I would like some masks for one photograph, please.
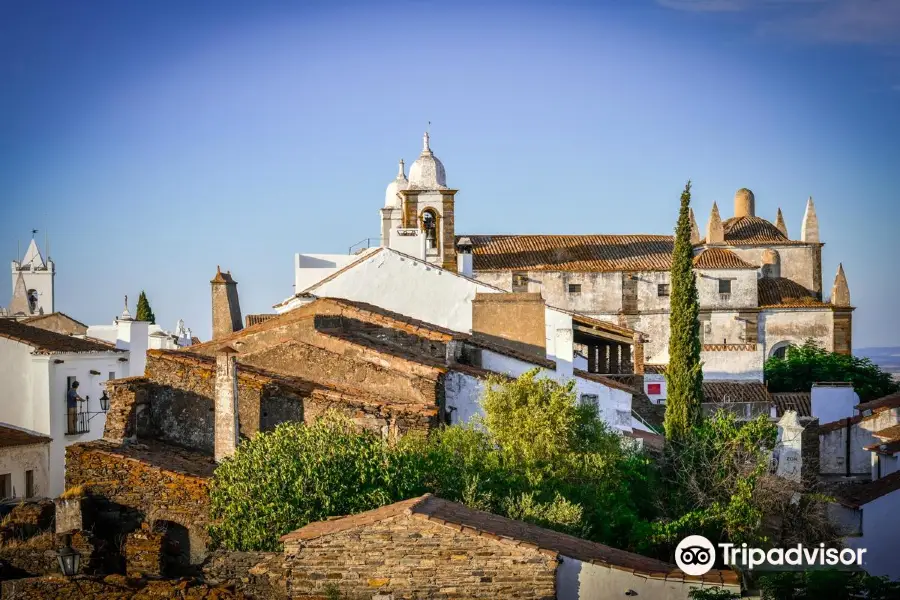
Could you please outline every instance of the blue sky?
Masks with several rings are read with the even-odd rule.
[[[379,233],[379,209],[399,158],[415,160],[426,123],[431,120],[432,146],[447,168],[448,184],[456,188],[458,233],[670,233],[684,180],[694,180],[694,209],[703,227],[713,201],[730,217],[734,190],[745,185],[757,194],[757,214],[773,220],[780,205],[791,235],[798,237],[805,200],[815,197],[824,243],[823,277],[829,290],[839,260],[845,265],[855,306],[855,346],[900,345],[898,240],[900,168],[900,1],[887,0],[662,0],[527,2],[253,2],[59,3],[7,0],[0,9],[0,254],[11,260],[21,239],[23,251],[33,227],[49,234],[57,274],[57,308],[87,323],[106,323],[121,310],[122,296],[146,289],[160,324],[171,329],[180,317],[204,339],[210,335],[209,281],[219,264],[238,279],[243,313],[263,312],[292,293],[294,252],[345,252],[352,243]],[[0,305],[9,302],[12,281],[0,277]]]

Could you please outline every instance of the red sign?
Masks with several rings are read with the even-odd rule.
[[[657,395],[661,394],[661,383],[647,383],[647,395]]]

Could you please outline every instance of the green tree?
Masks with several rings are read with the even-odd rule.
[[[139,321],[145,321],[155,325],[155,316],[144,291],[142,290],[139,295],[137,303],[136,315],[135,319]]]
[[[802,345],[788,347],[784,358],[772,357],[767,360],[764,367],[766,381],[771,392],[809,392],[815,382],[850,382],[863,402],[885,396],[900,390],[900,384],[892,379],[891,375],[883,371],[869,359],[826,351],[812,340],[808,340]]]
[[[865,598],[869,600],[895,600],[900,597],[900,582],[892,581],[884,577],[872,577],[863,572],[853,572],[830,570],[774,573],[760,576],[759,587],[763,600],[845,600],[849,598]]]
[[[664,426],[667,439],[678,442],[687,438],[691,430],[701,419],[702,385],[702,373],[700,360],[699,303],[695,277],[693,270],[693,247],[690,239],[691,235],[690,214],[691,184],[689,180],[681,196],[681,205],[675,235],[671,272],[669,362],[666,371],[667,394]]]

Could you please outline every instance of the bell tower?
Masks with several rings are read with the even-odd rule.
[[[55,312],[54,286],[55,270],[55,264],[49,257],[48,242],[44,241],[47,254],[47,260],[43,257],[33,236],[21,261],[12,261],[11,265],[13,294],[8,311],[10,315],[31,316]],[[32,235],[36,234],[38,230],[33,230]]]

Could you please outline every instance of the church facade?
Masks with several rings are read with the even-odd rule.
[[[673,235],[466,235],[455,232],[455,202],[457,191],[447,186],[444,166],[434,154],[426,132],[422,152],[406,176],[402,160],[396,178],[388,185],[381,215],[382,244],[504,290],[541,294],[548,304],[590,316],[641,332],[644,336],[644,357],[647,364],[667,364],[670,276]],[[812,339],[828,350],[848,354],[852,351],[852,309],[846,276],[839,266],[829,297],[824,294],[818,221],[813,200],[809,198],[799,237],[791,237],[779,209],[774,223],[756,215],[754,193],[744,187],[735,194],[733,216],[723,220],[715,203],[702,234],[691,213],[695,271],[700,299],[703,371],[707,379],[762,379],[763,362],[770,356],[783,354],[787,346]],[[597,365],[597,372],[611,372],[611,358],[595,348],[579,348],[589,363]]]

